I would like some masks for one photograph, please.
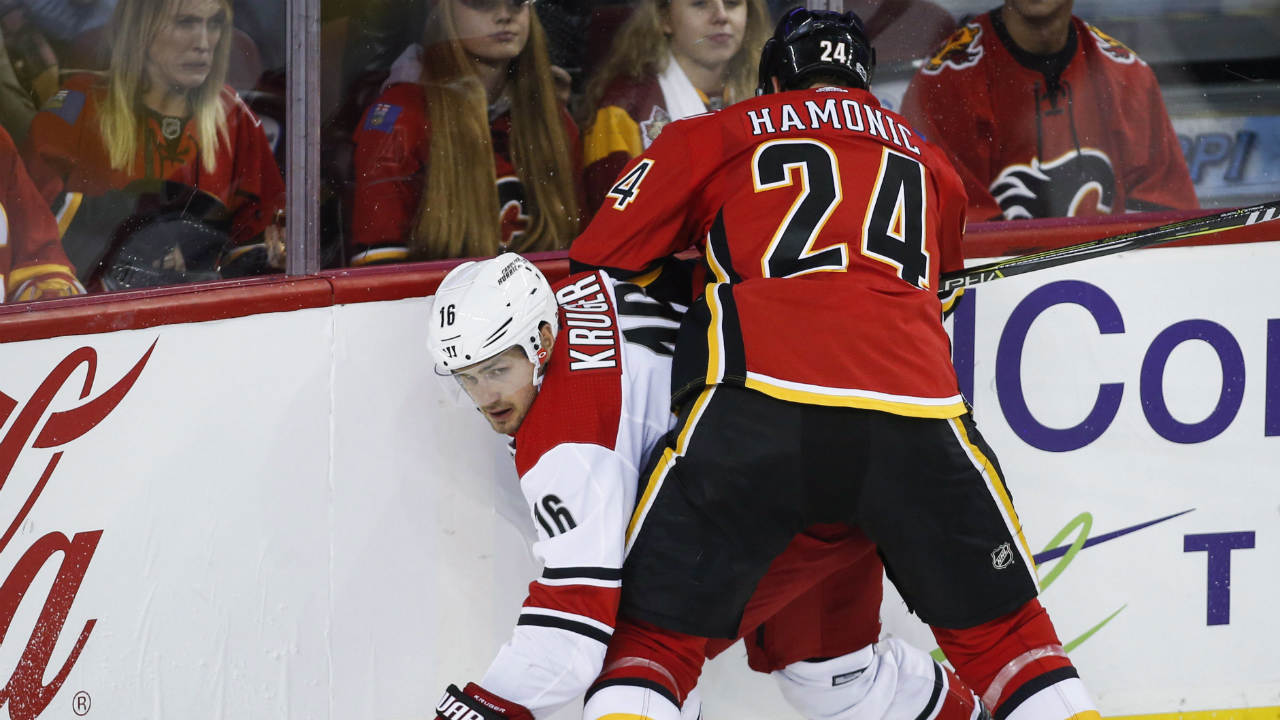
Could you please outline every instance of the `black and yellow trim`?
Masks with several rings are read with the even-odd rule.
[[[704,388],[685,417],[683,424],[679,429],[674,447],[668,446],[649,474],[626,530],[625,543],[627,553],[630,549],[669,472],[678,458],[686,454],[690,439],[696,426],[710,402],[715,390],[714,385]]]

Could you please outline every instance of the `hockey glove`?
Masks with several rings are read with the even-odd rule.
[[[437,720],[534,720],[531,712],[523,706],[506,700],[490,693],[474,683],[469,683],[463,691],[459,691],[456,685],[449,685],[437,706]]]

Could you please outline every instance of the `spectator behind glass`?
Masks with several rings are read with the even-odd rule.
[[[629,18],[614,35],[612,49],[586,86],[586,105],[589,121],[584,140],[584,184],[591,213],[598,209],[626,163],[649,146],[669,121],[703,113],[754,96],[760,50],[770,34],[770,20],[763,0],[640,0]]]
[[[355,134],[355,190],[349,263],[354,266],[400,261],[494,255],[503,250],[532,251],[566,248],[577,232],[581,192],[577,186],[577,128],[557,98],[550,72],[544,33],[528,2],[516,4],[508,0],[439,0],[428,10],[419,82],[399,83],[389,86],[365,113]]]
[[[967,186],[970,220],[1033,218],[1197,208],[1197,198],[1153,72],[1128,46],[1072,15],[1072,0],[1005,0],[1003,7],[983,14],[957,31],[915,75],[903,101],[903,114],[923,133],[947,149]]]
[[[877,61],[882,67],[927,56],[956,29],[956,22],[949,12],[930,0],[845,0],[843,9],[855,12],[864,21],[867,33],[877,52]]]
[[[283,214],[285,185],[258,120],[225,82],[231,38],[229,4],[220,0],[120,0],[112,20],[112,58],[107,72],[72,74],[33,122],[25,159],[34,181],[57,215],[67,252],[83,282],[123,244],[130,246],[131,262],[173,272],[115,285],[147,285],[217,277],[219,265],[225,275],[240,275],[283,267],[283,240],[277,221]],[[131,234],[146,225],[151,249],[131,245]],[[150,224],[157,220],[170,221],[167,232]]]
[[[68,44],[82,33],[106,25],[111,18],[116,4],[115,0],[20,0],[20,4],[24,5],[37,25],[51,40],[60,45]]]
[[[4,128],[13,141],[20,145],[24,143],[32,120],[36,113],[36,106],[29,88],[20,81],[10,58],[5,37],[0,33],[0,127]]]
[[[0,302],[19,302],[77,295],[84,291],[60,245],[57,226],[46,204],[30,180],[9,134],[0,127],[0,174],[5,180],[0,186]]]

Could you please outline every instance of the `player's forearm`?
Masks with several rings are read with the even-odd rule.
[[[581,697],[601,670],[607,644],[571,631],[535,626],[517,626],[510,641],[503,646],[480,682],[487,690],[526,707],[537,717],[545,717],[566,704]]]

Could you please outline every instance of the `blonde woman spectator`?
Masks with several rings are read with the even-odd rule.
[[[100,246],[85,252],[70,247],[66,231],[77,224],[103,226],[102,217],[131,213],[131,197],[151,192],[166,182],[218,199],[229,214],[231,251],[223,268],[237,274],[283,267],[282,230],[276,223],[284,207],[284,184],[259,121],[225,82],[231,39],[231,6],[223,0],[120,0],[111,21],[111,62],[106,74],[84,73],[71,76],[33,121],[25,159],[34,182],[55,210],[68,252],[80,270],[94,267],[94,252],[105,253],[116,227],[90,227],[101,234]],[[165,267],[181,267],[184,261],[175,243],[164,259]]]
[[[532,251],[566,248],[577,232],[580,200],[577,128],[556,97],[542,27],[525,0],[437,0],[428,11],[423,48],[417,55],[420,81],[390,84],[366,112],[356,131],[355,190],[349,263],[354,266],[413,260],[494,255],[503,250]]]
[[[764,0],[640,0],[630,18],[615,34],[613,48],[587,85],[586,102],[590,120],[584,139],[584,183],[591,212],[599,207],[625,163],[648,147],[668,121],[714,110],[755,95],[759,52],[772,31]]]

